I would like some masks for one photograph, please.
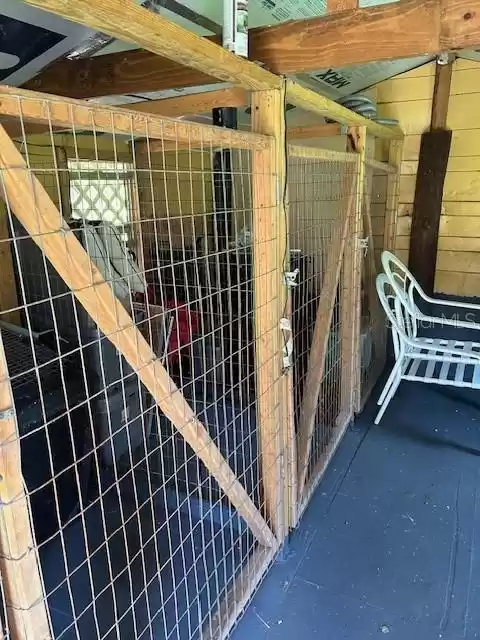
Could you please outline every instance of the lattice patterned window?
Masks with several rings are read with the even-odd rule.
[[[106,222],[119,226],[129,225],[131,221],[131,195],[132,165],[124,162],[116,162],[81,160],[69,160],[68,165],[70,173],[70,189],[72,218]]]

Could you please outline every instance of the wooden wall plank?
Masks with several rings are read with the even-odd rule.
[[[480,292],[480,274],[475,273],[455,272],[438,270],[436,274],[435,288],[437,292],[442,293],[471,297],[478,297]]]
[[[4,130],[0,126],[0,162],[5,190],[12,210],[33,239],[39,243],[41,249],[93,320],[125,358],[166,416],[180,433],[209,471],[261,543],[266,546],[275,546],[274,536],[248,494],[240,483],[203,425],[198,419],[130,317],[75,236],[69,229],[58,210],[41,184],[27,167],[22,157]]]

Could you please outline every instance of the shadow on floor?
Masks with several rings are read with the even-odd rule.
[[[378,390],[364,412],[348,431],[321,484],[314,495],[298,529],[292,534],[285,560],[274,565],[233,634],[234,640],[254,639],[282,640],[320,638],[327,640],[359,640],[384,637],[394,640],[452,640],[480,638],[480,555],[475,551],[479,540],[480,432],[480,393],[471,390],[449,389],[418,383],[402,382],[380,425],[373,426]]]

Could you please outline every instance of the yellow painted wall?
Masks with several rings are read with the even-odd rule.
[[[437,292],[466,296],[480,296],[480,63],[459,59],[454,64],[447,124],[453,131],[452,143],[445,184],[440,229],[435,288]],[[385,117],[397,118],[406,134],[402,161],[400,185],[400,205],[397,232],[396,253],[407,261],[412,209],[421,133],[429,127],[435,70],[434,62],[377,85],[377,99],[380,114]]]

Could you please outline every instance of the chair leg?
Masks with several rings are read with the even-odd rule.
[[[390,387],[394,381],[403,362],[403,358],[399,358],[401,359],[397,360],[389,376],[385,385],[377,402],[378,405],[382,405],[387,394]]]
[[[388,405],[392,399],[400,383],[401,379],[401,375],[399,372],[397,376],[393,381],[389,387],[388,392],[380,408],[374,421],[374,424],[378,425],[380,421],[383,416]]]

